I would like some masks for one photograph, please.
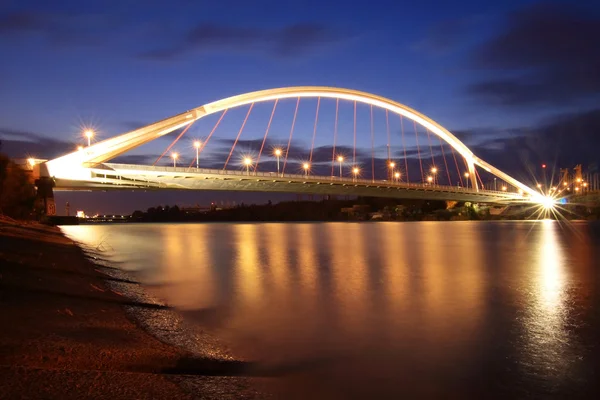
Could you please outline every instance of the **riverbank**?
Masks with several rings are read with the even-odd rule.
[[[64,236],[58,228],[34,224],[24,224],[0,221],[0,327],[0,398],[105,398],[109,399],[136,398],[190,399],[195,398],[256,398],[256,394],[226,369],[228,364],[210,360],[200,360],[182,348],[164,343],[151,335],[129,318],[124,308],[147,310],[161,309],[160,305],[133,301],[114,289],[112,283],[123,285],[137,285],[137,283],[107,275],[102,270],[108,268],[95,265],[76,244]],[[205,370],[199,370],[198,365],[203,365]]]

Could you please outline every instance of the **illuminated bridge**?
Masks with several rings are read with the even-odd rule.
[[[399,103],[373,94],[347,89],[308,86],[263,90],[222,99],[108,139],[92,143],[92,132],[88,133],[88,145],[61,157],[34,165],[34,175],[51,180],[57,190],[109,190],[114,189],[145,190],[176,189],[300,193],[507,203],[526,202],[542,203],[547,200],[543,195],[479,158],[463,143],[444,127],[419,112]],[[152,165],[136,165],[108,162],[152,141],[161,138],[170,133],[178,134]],[[212,117],[215,121],[205,129],[206,135],[193,141],[188,150],[189,163],[183,163],[183,153],[176,151],[181,139],[197,121],[209,121]],[[230,140],[218,139],[219,126],[234,135]],[[262,125],[252,122],[251,113],[261,114],[261,106],[264,117]],[[225,123],[226,116],[234,116],[242,110],[238,123]],[[287,108],[291,111],[288,116],[279,118],[276,112]],[[243,133],[253,135],[254,140],[240,139]],[[277,138],[285,123],[285,138]],[[310,143],[310,147],[299,146],[301,140]],[[308,120],[307,126],[302,127],[300,122]],[[249,128],[252,123],[260,128]]]

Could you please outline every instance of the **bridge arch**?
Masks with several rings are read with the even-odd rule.
[[[48,162],[49,175],[54,176],[53,171],[65,171],[72,166],[74,161],[83,166],[90,166],[105,162],[117,156],[180,128],[188,125],[199,119],[211,114],[252,103],[269,101],[289,98],[310,97],[320,97],[354,101],[382,108],[407,118],[419,124],[438,136],[452,147],[466,160],[473,188],[478,188],[475,170],[475,164],[531,196],[539,196],[539,193],[474,155],[472,151],[446,128],[427,116],[405,105],[387,98],[370,93],[349,89],[320,86],[298,86],[261,90],[233,96],[215,101],[113,138],[99,142],[87,148],[83,152],[78,151]]]

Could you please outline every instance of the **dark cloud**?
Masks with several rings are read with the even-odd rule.
[[[506,106],[543,105],[556,105],[577,102],[600,94],[600,46],[600,15],[566,3],[559,5],[543,4],[528,7],[510,15],[505,28],[501,33],[477,48],[472,58],[473,67],[493,72],[493,78],[473,84],[468,87],[468,93],[489,103]]]
[[[600,137],[596,134],[600,129],[600,109],[595,109],[578,113],[564,114],[547,120],[534,127],[524,127],[515,129],[501,135],[490,135],[478,130],[467,131],[469,136],[479,138],[477,144],[469,145],[470,149],[478,156],[500,169],[524,181],[531,180],[531,171],[535,171],[543,163],[556,167],[556,174],[560,168],[571,168],[580,163],[585,167],[600,164],[600,154],[597,150],[600,146]]]
[[[142,59],[169,60],[178,58],[192,52],[223,51],[261,52],[280,57],[301,56],[316,48],[340,39],[341,37],[324,25],[313,23],[300,23],[287,26],[280,29],[271,30],[262,28],[253,28],[217,25],[210,23],[202,23],[188,31],[183,38],[175,40],[172,45],[148,51],[139,55]]]
[[[68,142],[61,139],[56,139],[44,136],[33,132],[17,130],[8,128],[0,128],[0,139],[2,143],[2,147],[0,151],[12,157],[19,158],[29,156],[54,158],[65,154],[75,148],[75,143]]]

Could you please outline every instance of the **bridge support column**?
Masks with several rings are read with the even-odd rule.
[[[38,207],[43,209],[44,214],[49,216],[52,215],[56,215],[56,207],[53,192],[53,188],[55,184],[53,179],[49,177],[41,177],[35,180],[35,184],[37,188],[36,204],[38,204]]]
[[[472,186],[477,192],[479,191],[476,173],[475,166],[472,160],[467,159],[466,161],[467,163],[469,175],[470,181],[471,179]]]

